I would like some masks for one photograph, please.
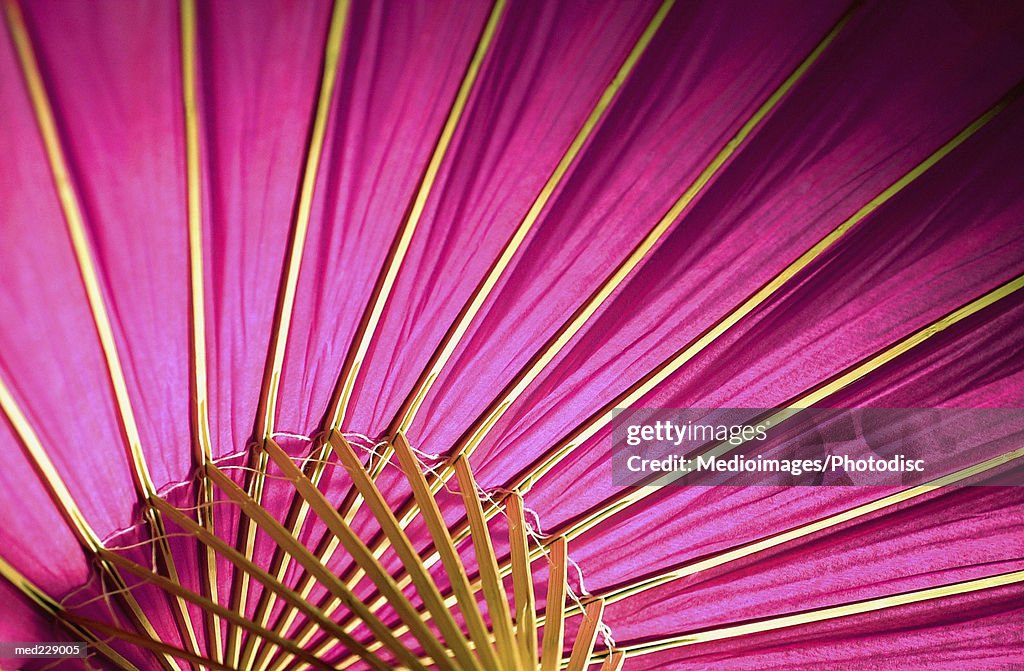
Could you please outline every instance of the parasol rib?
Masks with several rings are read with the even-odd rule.
[[[516,632],[521,658],[528,667],[538,665],[536,606],[533,581],[523,500],[518,494],[513,494],[506,499],[505,503],[508,516],[512,573],[516,611]]]
[[[482,65],[489,52],[508,0],[495,0],[491,11],[459,87],[443,127],[434,147],[407,213],[393,240],[369,301],[360,320],[352,343],[348,351],[325,417],[331,429],[341,429],[355,382],[404,259],[456,130],[461,120]]]
[[[951,139],[875,197],[801,255],[766,284],[701,335],[609,402],[555,445],[538,464],[509,483],[506,488],[524,493],[587,440],[595,435],[612,421],[614,409],[631,406],[681,368],[741,320],[785,287],[794,276],[831,248],[856,225],[912,183],[934,165],[981,129],[1019,96],[1021,89],[1019,85]],[[465,538],[465,523],[455,533],[458,542]],[[491,517],[499,512],[499,508],[493,506],[485,510],[485,515]],[[426,558],[428,566],[437,559]]]
[[[367,650],[320,610],[288,588],[273,576],[253,562],[247,559],[237,550],[164,500],[159,498],[154,501],[167,517],[184,530],[193,535],[213,551],[217,552],[240,569],[249,573],[267,588],[314,620],[321,628],[358,655],[371,666],[381,671],[387,671],[388,667],[384,662]]]
[[[424,566],[410,539],[400,527],[386,500],[348,442],[335,431],[330,438],[330,444],[375,518],[387,536],[411,579],[433,620],[438,626],[460,666],[466,670],[482,668],[470,649],[461,630],[445,604],[435,583]]]
[[[452,465],[459,456],[471,456],[491,429],[517,398],[582,328],[598,309],[642,262],[728,160],[818,59],[848,22],[859,4],[855,3],[780,85],[754,112],[634,249],[556,332],[506,386],[488,408],[461,437],[437,476],[431,479],[431,490],[436,493],[454,474]],[[399,510],[399,518],[403,525],[408,525],[416,514],[415,500],[409,499]],[[373,548],[386,547],[386,538],[380,538]],[[489,514],[493,516],[497,512],[492,507]]]
[[[289,640],[279,636],[265,628],[255,624],[229,609],[193,592],[179,583],[153,572],[147,568],[109,550],[101,550],[101,557],[121,569],[136,576],[146,583],[195,605],[204,610],[210,610],[234,625],[254,635],[259,636],[280,647],[314,667],[330,671],[332,667]]]
[[[510,611],[506,592],[499,573],[497,560],[487,524],[483,517],[480,501],[477,497],[477,485],[466,460],[460,458],[454,464],[461,495],[470,521],[471,538],[483,585],[483,592],[495,634],[497,649],[504,668],[510,671],[523,667],[514,631],[514,625]]]
[[[334,0],[324,48],[321,79],[309,137],[302,177],[276,302],[270,341],[259,398],[254,434],[257,441],[269,437],[273,431],[279,385],[305,242],[309,225],[317,175],[323,151],[329,114],[338,73],[343,38],[350,9],[350,0]],[[257,502],[262,499],[267,464],[265,451],[254,447],[252,455],[252,469],[246,490]],[[226,657],[235,666],[247,666],[249,661],[240,658],[252,654],[253,642],[247,642],[245,648],[241,649],[241,635],[237,630],[229,630]],[[232,603],[237,612],[244,613],[247,606],[249,588],[249,574],[236,572],[232,584]],[[240,528],[238,546],[249,560],[253,557],[257,529],[248,518]],[[265,625],[270,607],[257,607],[256,620]],[[285,571],[279,571],[277,576],[282,579]],[[273,600],[272,595],[266,595],[266,600]]]
[[[623,651],[613,650],[605,659],[599,671],[622,671],[623,666],[626,658],[626,654]]]
[[[583,614],[583,620],[576,638],[566,667],[568,671],[585,671],[593,661],[593,653],[598,633],[598,629],[603,615],[605,603],[599,599],[586,604]]]
[[[439,548],[439,558],[451,582],[453,595],[444,601],[449,608],[458,605],[467,624],[472,643],[481,656],[482,661],[488,669],[499,669],[498,654],[478,606],[463,563],[451,536],[435,497],[430,491],[421,467],[404,436],[399,433],[394,444],[400,466],[408,481],[422,513],[424,521],[435,547]],[[337,665],[338,670],[348,668],[357,658],[350,656]],[[318,652],[330,646],[332,641],[323,641],[312,649]],[[385,599],[370,604],[371,609],[378,609],[385,604]],[[395,632],[405,631],[403,627],[398,627]]]
[[[800,395],[771,417],[774,424],[820,402],[922,344],[935,335],[1024,288],[1023,274],[969,302],[939,319],[919,329]],[[570,539],[575,538],[622,511],[628,509],[656,491],[658,486],[668,482],[652,482],[649,486],[632,490],[605,501],[573,521],[561,526],[551,534],[563,534]],[[929,491],[925,488],[955,483],[981,472],[989,470],[1019,456],[1018,452],[1014,451],[911,489],[883,499],[889,506],[898,503],[907,492],[916,497]],[[456,544],[467,538],[466,524],[459,524],[453,537]],[[713,447],[700,454],[705,457],[720,450],[735,449],[726,442]],[[424,557],[424,563],[429,566],[436,562],[437,552]],[[511,563],[505,560],[500,566],[503,576],[511,571]],[[485,516],[497,514],[500,508],[491,507],[485,511]],[[530,557],[535,559],[544,554],[540,549],[533,549]],[[476,580],[471,584],[474,591],[480,590],[480,581]],[[861,514],[870,513],[867,503]]]
[[[196,56],[196,9],[194,0],[180,0],[181,57],[182,61],[182,97],[186,154],[186,193],[188,220],[190,321],[191,331],[190,365],[191,371],[191,430],[193,446],[193,461],[196,466],[196,499],[197,515],[201,525],[210,532],[214,530],[212,486],[205,474],[205,464],[213,460],[208,413],[208,387],[206,354],[202,201],[202,175],[197,97]],[[214,602],[219,601],[216,555],[209,547],[201,547],[199,572],[204,594]],[[206,640],[209,658],[219,663],[223,661],[223,639],[220,619],[207,611],[205,615]]]
[[[438,345],[414,386],[399,409],[387,432],[389,436],[407,432],[422,402],[468,330],[470,325],[511,263],[513,258],[539,219],[542,212],[618,94],[665,19],[676,0],[664,0],[637,40],[566,150],[519,225],[479,283]]]
[[[567,539],[563,536],[559,536],[550,543],[548,557],[549,569],[548,587],[546,605],[547,612],[555,616],[548,619],[544,629],[541,653],[541,671],[557,671],[561,665],[564,642],[565,608],[567,577]]]
[[[1024,447],[992,458],[930,481],[865,504],[848,509],[793,528],[687,564],[665,572],[603,591],[596,595],[611,604],[671,582],[739,560],[806,537],[816,533],[900,504],[917,498],[943,488],[962,483],[972,478],[1024,457]],[[574,613],[576,609],[570,607],[569,614]]]
[[[118,413],[121,432],[124,439],[134,484],[153,538],[157,545],[165,569],[172,580],[178,580],[174,559],[165,538],[166,534],[159,514],[151,509],[149,500],[156,492],[145,458],[112,328],[85,227],[81,207],[57,129],[52,108],[18,0],[4,0],[5,15],[43,144],[98,338],[103,354]],[[189,613],[183,599],[173,599],[171,609],[178,628],[191,653],[199,654],[199,646]]]
[[[442,669],[454,670],[446,656],[444,648],[417,613],[415,608],[394,581],[390,574],[370,551],[318,488],[312,484],[290,458],[271,438],[263,444],[270,458],[281,469],[283,474],[294,486],[354,560],[383,594],[387,595],[389,603],[427,652]],[[317,567],[326,567],[307,551]],[[341,585],[341,580],[332,575],[332,582]],[[282,526],[277,525],[277,533],[288,531]],[[351,587],[346,585],[345,592],[350,593]],[[335,596],[341,597],[343,592],[335,592]]]

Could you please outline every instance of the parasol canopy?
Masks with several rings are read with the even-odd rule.
[[[1024,6],[1017,2],[677,1],[125,1],[3,0],[5,30],[0,35],[0,316],[0,641],[87,641],[87,658],[0,661],[10,668],[195,669],[441,669],[453,671],[708,669],[992,669],[1024,664],[1024,490],[1017,486],[1024,446],[1024,264]],[[758,417],[781,422],[807,408],[1008,410],[955,437],[967,458],[917,482],[684,486],[667,476],[625,486],[612,477],[617,408],[765,409]],[[912,430],[888,418],[872,430],[858,423],[842,440],[866,450],[880,431],[902,446]]]

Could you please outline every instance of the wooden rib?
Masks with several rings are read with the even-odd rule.
[[[193,592],[180,584],[154,572],[114,552],[105,549],[100,551],[102,558],[121,569],[134,575],[146,583],[193,604],[204,610],[214,610],[220,617],[254,635],[266,638],[270,642],[281,647],[314,667],[330,671],[332,667],[288,640],[248,620],[233,611],[202,596]]]
[[[420,406],[486,300],[500,280],[556,190],[647,48],[676,0],[664,0],[636,42],[567,148],[519,225],[474,291],[438,345],[414,386],[398,411],[388,431],[389,436],[407,432]]]
[[[464,112],[472,89],[476,81],[483,62],[489,51],[506,6],[506,0],[495,0],[491,11],[467,68],[405,218],[397,231],[373,290],[371,297],[361,318],[326,413],[325,428],[340,429],[345,417],[354,385],[402,264],[408,251],[414,233],[419,223],[439,171]]]
[[[470,585],[464,565],[452,540],[445,521],[433,494],[429,490],[425,477],[404,435],[399,433],[394,442],[400,465],[423,512],[423,518],[435,546],[441,548],[435,556],[440,559],[451,582],[453,595],[444,600],[444,604],[449,607],[459,606],[470,634],[470,642],[477,651],[486,669],[498,669],[500,664],[493,637],[489,634]],[[338,670],[346,669],[357,661],[356,656],[349,656],[335,665]],[[375,612],[388,603],[386,598],[380,597],[368,605]],[[324,640],[312,649],[318,654],[334,644],[328,640]],[[397,636],[403,634],[409,630],[404,624],[393,628]],[[309,643],[309,638],[300,634],[299,640],[304,644]],[[412,582],[407,580],[398,583],[403,589]],[[420,614],[425,620],[430,616],[429,612]],[[379,643],[369,645],[370,649],[377,649]]]
[[[545,624],[541,649],[541,671],[557,671],[561,668],[562,653],[564,646],[565,605],[567,576],[567,539],[563,536],[558,536],[548,547],[549,574],[546,605],[547,619]]]
[[[430,479],[431,491],[435,494],[454,474],[452,462],[459,455],[471,455],[490,430],[514,401],[545,368],[625,279],[630,272],[637,267],[729,158],[811,66],[846,24],[857,6],[856,2],[823,39],[790,75],[752,115],[655,226],[631,253],[558,331],[551,337],[459,440],[450,458],[440,470],[440,476]],[[417,514],[415,500],[409,499],[399,509],[398,516],[404,529]],[[388,447],[383,458],[371,468],[371,474],[378,475],[391,455]],[[381,538],[374,551],[387,546],[387,538]],[[491,518],[499,510],[492,506],[489,510]]]
[[[622,671],[626,657],[625,651],[612,650],[605,659],[599,671]]]
[[[402,469],[423,512],[423,519],[438,552],[446,573],[449,577],[457,603],[469,630],[470,636],[486,668],[499,669],[497,653],[470,587],[465,567],[451,537],[440,509],[434,497],[430,492],[424,475],[403,434],[399,434],[395,440],[395,451]]]
[[[497,650],[503,667],[509,671],[523,667],[519,652],[514,632],[514,625],[509,607],[507,594],[500,575],[489,528],[483,517],[481,503],[477,495],[478,488],[467,461],[462,457],[454,462],[455,473],[470,524],[472,542],[482,581],[484,595],[495,634]]]
[[[455,671],[454,667],[447,658],[444,647],[420,618],[413,605],[397,585],[389,573],[316,486],[311,483],[289,457],[271,438],[264,442],[264,447],[270,458],[281,469],[283,476],[291,482],[352,558],[386,597],[389,603],[424,649],[440,668]],[[318,559],[315,565],[324,566]]]
[[[348,442],[337,432],[333,432],[330,439],[331,446],[390,542],[432,618],[440,630],[462,669],[482,669],[450,611],[446,607],[435,583],[424,566],[411,541],[399,525],[387,502]]]
[[[566,671],[585,671],[593,661],[593,653],[605,605],[603,600],[598,599],[587,604],[584,609],[583,620],[575,638]]]
[[[81,208],[56,125],[52,108],[18,1],[4,0],[5,14],[38,126],[74,254],[106,365],[117,408],[120,427],[125,444],[134,486],[141,502],[146,507],[148,499],[157,493],[146,462],[113,332],[85,227]],[[180,632],[191,652],[199,654],[199,646],[187,607],[181,599],[175,599],[171,609]],[[164,566],[173,579],[178,580],[173,557],[163,535],[158,516],[150,514],[146,518],[153,522],[151,532],[156,540]]]
[[[543,370],[650,251],[728,159],[811,66],[847,23],[857,5],[855,4],[791,74],[753,114],[656,225],[631,253],[603,283],[512,380],[458,442],[450,458],[440,470],[440,475],[430,481],[432,493],[436,493],[454,474],[452,466],[454,459],[461,455],[469,456],[512,403]],[[402,525],[406,527],[417,514],[415,500],[411,498],[399,508],[398,516]],[[386,537],[373,547],[376,551],[386,546]]]
[[[309,225],[317,176],[323,151],[331,103],[337,79],[343,38],[350,8],[350,0],[334,0],[323,56],[323,67],[296,206],[289,236],[288,251],[284,264],[276,302],[270,341],[259,398],[254,434],[260,440],[273,434],[280,380],[293,310],[302,258]],[[257,501],[262,500],[267,463],[265,452],[254,448],[250,465],[253,470],[247,482],[246,492]],[[232,603],[237,612],[244,613],[247,607],[249,588],[249,574],[236,572],[232,584]],[[247,519],[239,532],[239,547],[247,558],[252,559],[255,545],[256,529],[252,521]],[[227,660],[237,667],[240,663],[241,635],[237,630],[229,630],[227,645]],[[270,608],[258,613],[259,622],[264,625]]]
[[[521,496],[514,494],[507,498],[505,504],[508,516],[512,573],[516,611],[516,635],[520,650],[520,656],[528,668],[536,668],[538,661],[538,646],[535,596],[524,510],[524,504]]]
[[[186,192],[188,219],[191,346],[190,350],[191,378],[191,428],[193,444],[193,461],[196,466],[196,497],[197,515],[201,525],[212,533],[214,527],[212,486],[205,474],[205,464],[213,460],[208,415],[208,388],[206,356],[204,275],[200,146],[196,70],[196,12],[194,0],[180,0],[180,17],[182,72],[182,96],[186,153]],[[215,602],[219,602],[216,555],[209,547],[201,547],[199,572],[203,594]],[[223,662],[223,643],[220,619],[207,611],[204,615],[208,657],[218,663]]]
[[[616,649],[632,657],[656,653],[681,647],[746,636],[792,627],[879,611],[1017,584],[1024,582],[1024,571],[1013,571],[992,576],[854,602],[751,622],[727,625],[706,630],[666,637],[653,641],[619,644]],[[597,658],[604,658],[608,653],[601,653]]]
[[[69,614],[60,603],[47,594],[0,556],[0,577],[6,580],[48,618],[52,618],[60,624],[73,636],[88,643],[120,669],[124,671],[140,671],[137,667],[96,635],[87,627],[68,618]],[[165,651],[157,655],[158,659],[168,655]],[[138,636],[144,641],[152,640]]]
[[[335,0],[324,49],[322,75],[293,223],[275,311],[271,340],[260,396],[255,434],[259,438],[269,437],[273,431],[278,390],[305,242],[310,220],[316,180],[323,150],[331,102],[337,78],[343,37],[349,12],[349,0]]]
[[[426,671],[415,656],[401,643],[388,626],[379,620],[345,585],[333,572],[319,562],[315,556],[267,511],[215,465],[211,464],[208,469],[210,477],[221,491],[242,508],[243,513],[254,520],[268,535],[310,573],[329,591],[339,599],[359,617],[382,643],[390,649],[403,664],[419,671]],[[276,638],[280,638],[279,634],[269,632]],[[298,643],[298,649],[306,650]]]
[[[171,520],[185,531],[194,535],[211,550],[217,552],[240,569],[248,572],[268,589],[277,593],[279,597],[311,618],[323,630],[333,637],[348,649],[353,651],[374,668],[385,671],[389,668],[385,662],[368,651],[325,614],[282,583],[276,578],[253,562],[245,558],[243,554],[177,509],[163,499],[156,499],[156,504]]]
[[[104,544],[87,521],[66,485],[57,468],[50,458],[31,424],[11,394],[4,380],[0,377],[0,408],[12,427],[26,457],[39,477],[50,498],[87,555],[97,559]],[[114,568],[105,562],[99,560],[98,565],[107,579],[114,585],[117,596],[140,630],[156,642],[160,642],[160,637],[133,595],[127,591],[124,581]],[[174,658],[164,656],[157,659],[165,671],[172,671],[177,668]]]

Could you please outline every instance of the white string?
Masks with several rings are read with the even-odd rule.
[[[545,544],[539,513],[523,504],[524,515],[529,515],[536,524],[535,528],[527,522],[525,526],[525,532],[545,558],[550,558]],[[577,562],[567,555],[566,559],[577,575],[581,594],[577,594],[570,583],[566,581],[567,596],[580,611],[584,611],[583,597],[592,596],[585,586],[583,570]],[[363,434],[351,432],[343,434],[347,437],[354,436],[372,444],[372,448],[354,441],[349,442],[379,458],[383,457],[376,449],[389,443],[386,440],[374,443],[373,439]],[[501,505],[494,495],[511,494],[508,490],[497,489],[491,494],[476,484],[476,493],[478,500],[500,510]],[[615,644],[611,629],[602,621],[597,628],[608,650],[612,649]],[[430,473],[440,481],[444,481],[442,474],[437,471],[439,464],[429,465],[417,459],[422,470]],[[442,459],[441,455],[426,453],[410,446],[411,451],[417,455],[437,461]],[[457,493],[444,484],[444,488],[452,494]]]

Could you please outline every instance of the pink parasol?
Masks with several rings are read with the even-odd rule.
[[[86,659],[4,661],[11,668],[225,669],[394,668],[499,671],[526,669],[1008,669],[1024,663],[1024,489],[1009,485],[1024,453],[1020,420],[958,438],[978,455],[921,482],[880,486],[624,486],[612,476],[616,408],[763,408],[773,418],[805,408],[1019,408],[1024,400],[1024,175],[1019,158],[1024,145],[1024,8],[1019,3],[919,2],[459,2],[3,1],[6,29],[0,42],[0,243],[5,254],[0,302],[0,484],[0,641],[87,641]]]

